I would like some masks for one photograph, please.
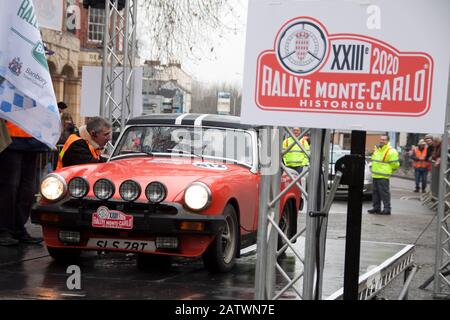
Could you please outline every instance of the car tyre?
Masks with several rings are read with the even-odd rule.
[[[279,226],[280,228],[283,232],[289,239],[294,235],[293,233],[294,227],[293,222],[294,224],[294,216],[295,212],[294,212],[292,204],[290,202],[286,203],[283,209],[282,215],[280,219]],[[280,250],[281,248],[284,244],[285,243],[281,235],[278,235],[278,239],[277,250]]]
[[[48,252],[53,259],[57,262],[64,263],[68,263],[77,262],[79,259],[81,254],[81,250],[79,249],[67,248],[57,248],[47,247]]]
[[[233,206],[229,204],[224,210],[223,215],[225,219],[225,226],[221,233],[217,236],[207,249],[203,255],[204,264],[207,270],[213,273],[224,273],[230,271],[234,266],[238,248],[239,227],[236,212]]]

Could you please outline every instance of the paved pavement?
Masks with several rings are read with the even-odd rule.
[[[367,210],[371,208],[371,201],[365,201],[363,205],[362,230],[361,239],[368,241],[388,242],[410,244],[416,244],[415,264],[420,268],[410,286],[409,298],[414,300],[433,299],[433,286],[432,282],[424,291],[418,287],[434,274],[435,254],[435,239],[437,230],[436,221],[436,212],[430,210],[421,203],[420,198],[421,194],[413,193],[414,183],[411,179],[392,178],[391,182],[392,200],[392,215],[388,216],[373,215],[367,214]],[[346,202],[335,201],[331,209],[328,227],[328,238],[335,239],[344,239],[346,223]],[[401,292],[403,277],[400,277],[379,294],[378,298],[396,299]]]

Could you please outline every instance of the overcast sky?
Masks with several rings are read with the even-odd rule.
[[[245,41],[245,30],[241,30],[237,35],[229,34],[225,40],[220,43],[220,45],[215,47],[216,55],[212,56],[208,59],[202,59],[202,61],[186,61],[183,68],[193,76],[197,80],[204,82],[241,82],[242,78],[244,61]]]
[[[235,8],[239,9],[240,13],[240,22],[241,28],[236,32],[231,32],[225,33],[223,38],[215,43],[214,48],[214,54],[211,54],[200,61],[185,61],[185,70],[189,72],[196,79],[203,82],[225,82],[238,83],[242,82],[244,61],[246,24],[248,0],[235,0]]]
[[[234,31],[218,31],[217,34],[212,34],[211,39],[212,43],[205,43],[204,54],[198,59],[181,58],[182,68],[196,80],[207,83],[224,82],[241,84],[243,73],[245,38],[248,0],[228,0],[233,6],[238,13],[239,17],[234,16],[233,18],[228,15],[224,14],[223,18],[226,25],[232,28],[239,26],[238,30]],[[141,42],[143,51],[140,52],[141,58],[148,59],[145,55],[147,46],[149,39],[142,37],[137,40]],[[137,25],[143,30],[147,27],[146,20]],[[138,31],[138,39],[140,34],[145,34]],[[215,48],[211,51],[211,47]]]

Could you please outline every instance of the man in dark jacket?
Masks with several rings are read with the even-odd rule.
[[[89,120],[85,126],[80,127],[78,135],[74,134],[70,135],[63,147],[59,155],[57,169],[64,167],[81,164],[91,163],[95,163],[104,161],[102,157],[100,157],[102,151],[105,146],[111,139],[111,124],[106,120],[100,117],[94,117],[89,119]]]
[[[36,181],[36,164],[39,152],[49,152],[49,148],[12,123],[7,121],[6,126],[12,141],[10,145],[0,153],[0,246],[13,246],[19,243],[36,244],[42,242],[42,238],[32,237],[26,230],[25,225],[29,218],[30,210],[34,200]]]
[[[432,155],[435,147],[434,144],[434,138],[432,135],[428,134],[426,136],[425,134],[424,140],[428,147],[427,150],[427,160],[431,161]]]

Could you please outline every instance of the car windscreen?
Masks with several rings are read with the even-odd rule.
[[[120,155],[138,153],[144,153],[158,155],[185,156],[203,157],[214,159],[241,163],[252,167],[253,161],[252,139],[250,134],[245,131],[221,128],[193,127],[167,126],[134,126],[127,129],[118,143],[111,158]]]

